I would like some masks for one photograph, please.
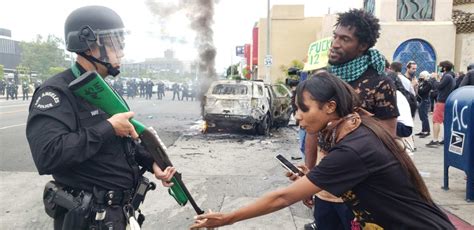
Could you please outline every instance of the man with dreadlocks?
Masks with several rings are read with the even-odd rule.
[[[329,71],[351,85],[359,95],[364,109],[373,114],[382,124],[391,133],[395,136],[396,132],[397,117],[399,116],[396,99],[396,91],[392,81],[384,75],[384,67],[385,59],[379,51],[372,48],[375,44],[379,35],[380,26],[377,18],[361,9],[353,9],[339,15],[333,35],[333,40],[329,54]]]

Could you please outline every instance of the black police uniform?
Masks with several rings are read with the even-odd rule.
[[[29,96],[28,97],[29,89],[29,85],[27,83],[23,83],[22,86],[23,100],[26,100],[24,99],[28,100]]]
[[[152,173],[153,158],[142,147],[134,144],[130,138],[122,138],[115,135],[113,127],[107,120],[109,116],[99,109],[76,96],[68,89],[68,84],[76,78],[70,68],[44,82],[35,92],[30,105],[26,131],[27,137],[36,167],[40,175],[51,174],[57,183],[72,191],[83,191],[94,194],[94,205],[103,204],[104,194],[114,193],[114,199],[111,206],[105,203],[107,213],[103,224],[117,225],[112,229],[124,229],[125,221],[121,206],[125,204],[133,194],[133,190],[141,178],[138,164]],[[55,228],[59,228],[62,223],[63,216],[55,219]],[[76,65],[82,74],[86,71],[76,63]],[[90,218],[92,222],[95,216],[93,212]],[[89,221],[89,225],[96,224]]]

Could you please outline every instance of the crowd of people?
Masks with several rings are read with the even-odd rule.
[[[305,164],[301,168],[307,176],[301,177],[293,173],[287,173],[288,177],[295,182],[286,188],[271,192],[252,203],[229,213],[212,213],[196,216],[196,223],[191,227],[218,227],[273,212],[301,200],[308,206],[314,206],[314,222],[304,225],[306,229],[455,229],[446,214],[436,205],[410,157],[410,151],[416,151],[413,134],[418,127],[414,127],[414,119],[417,109],[423,125],[416,136],[425,137],[430,135],[428,112],[433,97],[435,101],[433,112],[433,141],[426,145],[435,148],[442,142],[438,141],[439,127],[443,122],[444,104],[449,94],[457,87],[469,84],[467,78],[474,73],[469,66],[467,75],[453,74],[453,64],[449,61],[443,61],[438,64],[439,73],[422,72],[417,76],[417,63],[413,61],[405,63],[395,62],[389,63],[383,54],[373,48],[379,36],[380,27],[378,19],[362,10],[352,10],[340,14],[336,23],[329,55],[329,64],[327,68],[314,71],[311,78],[299,84],[296,89],[295,102],[297,108],[295,117],[304,133],[301,147]],[[406,66],[406,71],[402,74],[402,65]]]
[[[151,80],[145,81],[141,79],[138,83],[135,79],[131,79],[125,82],[125,88],[121,80],[115,80],[109,84],[122,96],[127,94],[127,99],[133,99],[136,97],[144,98],[148,100],[152,99],[154,91],[153,89],[155,85]],[[163,81],[158,81],[156,84],[156,92],[158,100],[162,100],[166,95],[166,91],[173,91],[173,96],[172,100],[184,100],[184,99],[193,101],[195,97],[196,91],[195,87],[190,86],[186,83],[182,84],[175,83],[168,89]]]
[[[0,95],[2,96],[6,96],[6,100],[13,100],[18,99],[18,91],[19,87],[12,81],[7,81],[4,80],[0,81]]]
[[[29,95],[31,92],[30,87],[32,86],[27,82],[29,81],[23,81],[21,82],[21,86],[19,86],[12,80],[1,80],[0,83],[0,96],[5,96],[6,101],[7,100],[17,100],[20,87],[21,87],[22,97],[23,102],[24,100],[28,101],[29,99]],[[34,82],[33,87],[34,88],[38,87],[41,84],[39,80]]]
[[[440,131],[444,121],[444,110],[446,100],[451,92],[460,87],[473,84],[469,80],[474,72],[474,64],[470,64],[467,68],[467,75],[463,72],[453,73],[454,65],[449,61],[441,61],[438,65],[438,72],[434,72],[430,73],[425,70],[416,75],[417,63],[413,61],[406,62],[406,74],[401,74],[402,63],[398,62],[394,62],[390,64],[386,73],[392,80],[395,84],[397,91],[401,96],[397,97],[399,105],[400,114],[397,126],[397,137],[408,138],[407,142],[410,143],[411,150],[417,150],[413,142],[413,135],[417,136],[420,138],[425,138],[430,136],[431,132],[429,115],[432,114],[432,128],[433,126],[432,140],[425,146],[435,148],[445,143],[440,135]],[[415,120],[416,111],[418,111],[418,116],[421,123],[421,130],[415,134],[412,135],[414,126],[413,118]],[[399,104],[408,104],[409,110],[404,106]]]

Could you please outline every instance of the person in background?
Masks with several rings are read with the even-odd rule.
[[[397,73],[391,71],[386,74],[390,78],[394,81],[397,91],[397,105],[400,115],[397,119],[397,131],[396,133],[398,137],[403,138],[410,137],[412,133],[414,124],[413,119],[411,115],[411,110],[410,105],[407,99],[402,91],[405,91],[405,94],[410,94],[404,87]]]
[[[113,86],[113,87],[117,93],[121,96],[123,96],[123,85],[121,81],[121,80],[116,78],[114,81]]]
[[[17,84],[16,85],[15,81],[13,81],[12,90],[12,98],[14,99],[18,99],[18,88],[19,88]]]
[[[449,61],[443,61],[439,63],[440,71],[442,75],[441,79],[437,87],[438,93],[437,101],[434,107],[433,118],[433,140],[425,145],[428,147],[433,147],[435,148],[439,146],[444,144],[444,140],[440,141],[439,136],[442,123],[443,124],[444,120],[445,102],[449,95],[454,89],[456,83],[454,78],[455,74],[452,72],[454,65]]]
[[[181,100],[185,100],[184,99],[186,96],[186,101],[188,101],[189,93],[189,87],[187,83],[185,83],[182,85],[182,89]]]
[[[1,80],[0,81],[0,94],[1,96],[5,95],[5,89],[7,84],[6,83],[4,79],[3,79]]]
[[[180,86],[176,83],[175,82],[172,86],[173,96],[172,100],[175,100],[175,97],[177,97],[177,100],[180,100],[180,96],[179,92],[180,90]]]
[[[161,81],[158,82],[157,91],[157,98],[158,100],[162,100],[165,95],[165,84]]]
[[[460,87],[470,85],[474,85],[474,62],[467,67],[467,71],[466,76],[465,76],[460,84]]]
[[[465,73],[461,71],[457,73],[455,79],[456,84],[455,85],[455,89],[457,89],[460,85],[460,84],[465,76]]]
[[[430,77],[429,82],[432,88],[430,92],[430,111],[431,113],[434,111],[434,107],[436,100],[437,102],[438,90],[438,86],[440,78],[440,76],[438,73],[434,72],[433,72]]]
[[[414,135],[421,137],[419,138],[424,138],[430,135],[430,126],[428,116],[428,114],[431,102],[430,99],[430,92],[432,88],[430,81],[429,83],[430,73],[426,71],[422,71],[420,74],[419,79],[419,83],[417,92],[418,92],[417,98],[419,103],[419,117],[422,123],[422,130],[418,133]]]
[[[25,101],[23,100],[28,100],[29,98],[29,85],[27,81],[23,81],[22,86],[22,93],[23,95],[22,100]]]
[[[154,83],[150,80],[148,80],[145,84],[144,82],[145,88],[145,97],[146,99],[150,99],[152,98],[153,90]]]
[[[6,100],[9,100],[9,97],[12,101],[14,99],[13,96],[13,83],[11,81],[7,81],[6,86]]]
[[[392,62],[390,65],[390,70],[396,73],[402,84],[405,89],[414,95],[415,95],[415,91],[410,80],[402,74],[401,73],[402,67],[402,63],[398,62]],[[416,70],[416,63],[415,66],[415,72]],[[413,69],[413,64],[412,67]]]
[[[145,97],[146,93],[145,90],[146,92],[146,84],[143,79],[140,79],[140,80],[137,85],[138,85],[139,91],[139,96],[140,98]]]
[[[397,89],[397,107],[399,109],[400,115],[397,119],[397,136],[402,137],[405,143],[410,151],[416,151],[416,147],[413,135],[411,135],[414,126],[413,120],[418,106],[416,100],[416,92],[412,83],[417,80],[413,77],[412,81],[409,80],[409,78],[401,74],[401,70],[402,64],[399,62],[393,62],[390,69],[396,73],[397,78],[391,77],[394,82]],[[417,67],[415,62],[411,61],[407,63],[407,76],[413,76],[416,72]],[[412,118],[407,118],[400,110],[400,106],[404,107],[407,104],[404,102],[407,102],[409,106],[409,110]],[[402,102],[398,102],[399,98],[406,100]],[[409,131],[410,135],[404,136]],[[404,98],[400,97],[400,94],[403,94]],[[403,130],[405,132],[400,132]]]
[[[417,65],[415,61],[408,61],[406,65],[406,68],[405,77],[411,81],[415,78],[416,78]]]
[[[413,89],[417,89],[418,83],[417,77],[416,74],[417,69],[417,65],[415,61],[409,61],[406,66],[407,69],[405,75],[410,81]],[[416,95],[415,93],[414,95]]]

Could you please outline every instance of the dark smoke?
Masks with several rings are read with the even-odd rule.
[[[190,20],[190,26],[196,33],[195,44],[198,50],[198,58],[197,62],[199,68],[200,86],[199,97],[201,100],[201,111],[203,111],[203,97],[211,82],[217,78],[215,66],[216,49],[213,42],[213,34],[212,25],[214,22],[213,18],[214,14],[214,8],[215,0],[180,0],[178,4],[176,5],[168,3],[164,3],[156,0],[147,0],[146,3],[152,13],[159,17],[161,22],[166,22],[167,17],[179,11],[184,10],[188,19]]]

